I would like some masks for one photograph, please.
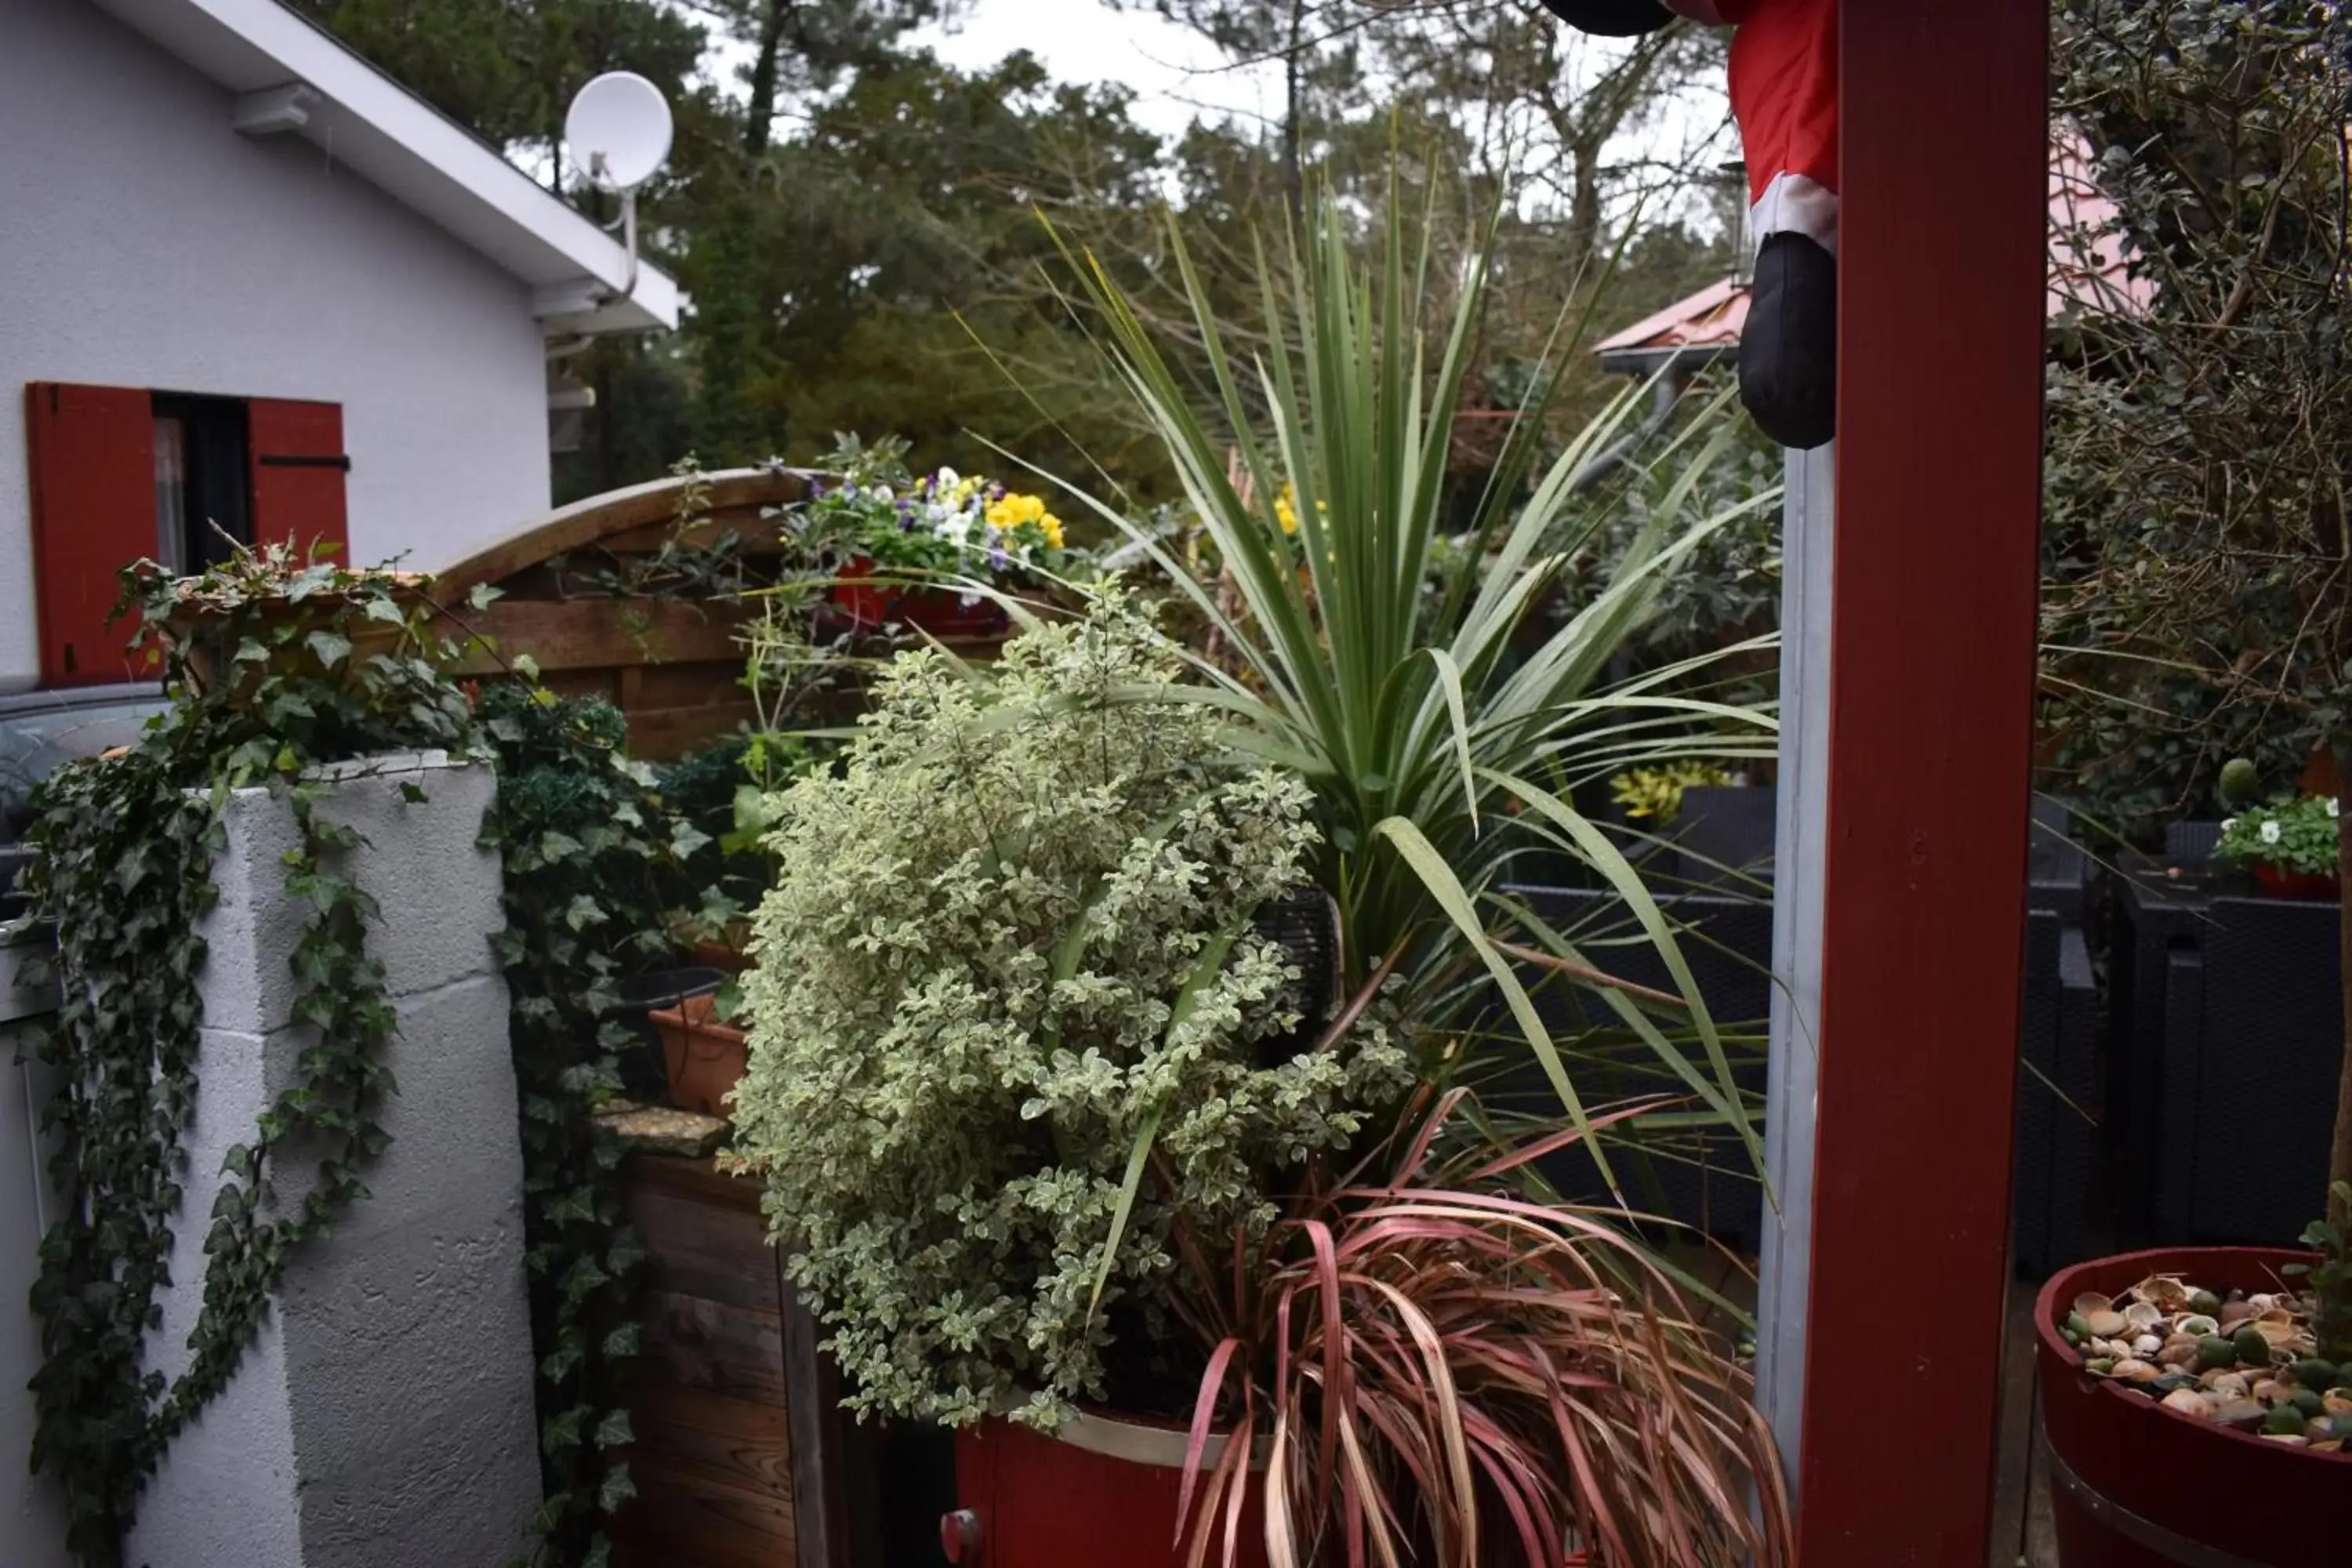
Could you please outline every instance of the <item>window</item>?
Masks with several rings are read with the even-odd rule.
[[[253,542],[247,406],[244,400],[157,393],[150,397],[155,435],[156,560],[185,575],[226,558],[229,540],[248,545]]]
[[[245,399],[58,383],[33,383],[26,389],[36,595],[44,684],[71,687],[152,678],[127,657],[131,626],[109,624],[122,567],[144,556],[189,573],[226,556],[229,541],[348,548],[341,412],[337,404],[275,399]]]

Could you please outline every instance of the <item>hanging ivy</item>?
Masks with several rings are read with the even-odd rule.
[[[687,901],[691,888],[680,869],[708,839],[661,801],[649,768],[625,756],[625,721],[611,704],[509,685],[484,690],[481,712],[502,773],[498,805],[485,839],[503,856],[509,922],[498,943],[509,987],[525,1165],[528,1257],[539,1367],[545,1502],[538,1521],[543,1562],[602,1568],[610,1556],[601,1521],[635,1493],[625,1463],[612,1452],[634,1436],[619,1383],[640,1342],[634,1301],[644,1249],[625,1221],[618,1177],[624,1148],[590,1113],[620,1093],[622,1058],[635,1037],[614,1016],[624,975],[673,960],[675,941],[663,914]]]
[[[125,607],[139,616],[139,656],[159,663],[172,705],[131,749],[61,769],[38,792],[28,888],[35,917],[54,930],[61,1008],[37,1048],[63,1085],[46,1112],[64,1215],[44,1238],[33,1304],[43,1332],[34,1464],[58,1479],[68,1507],[69,1548],[82,1563],[114,1568],[142,1489],[175,1436],[228,1384],[293,1256],[365,1193],[365,1169],[388,1143],[377,1110],[392,1089],[381,1057],[398,1025],[366,934],[384,915],[343,870],[356,836],[319,814],[320,764],[433,747],[494,762],[501,785],[482,837],[504,857],[507,927],[495,941],[511,995],[510,1034],[520,1099],[544,1487],[536,1563],[597,1568],[610,1560],[603,1520],[634,1492],[619,1447],[632,1439],[619,1380],[638,1344],[633,1299],[643,1252],[622,1216],[619,1143],[592,1114],[616,1093],[630,1032],[614,1017],[624,974],[674,960],[676,944],[740,913],[701,883],[710,838],[663,799],[649,768],[626,758],[618,710],[511,681],[474,693],[442,673],[457,647],[436,638],[423,580],[300,561],[272,548],[176,583],[151,563],[125,573]],[[210,876],[230,792],[258,785],[287,805],[300,829],[284,887],[310,916],[293,955],[293,1021],[315,1030],[290,1085],[227,1157],[208,1227],[202,1302],[185,1373],[168,1381],[144,1362],[184,1195],[182,1137],[195,1107],[204,918],[218,898]],[[274,1201],[280,1153],[296,1136],[322,1150],[297,1205]]]
[[[126,571],[124,607],[139,612],[136,658],[161,663],[172,704],[128,750],[60,769],[38,792],[28,886],[35,916],[54,928],[60,1010],[37,1047],[61,1082],[46,1112],[63,1215],[43,1239],[32,1303],[43,1334],[33,1463],[58,1479],[68,1512],[68,1547],[84,1564],[113,1565],[142,1488],[175,1436],[229,1381],[260,1322],[289,1258],[364,1193],[363,1170],[387,1141],[377,1114],[386,1086],[380,1055],[396,1026],[365,931],[380,912],[341,870],[355,836],[319,816],[314,767],[399,749],[468,749],[473,725],[465,699],[424,656],[424,610],[407,579],[299,560],[278,546],[176,583],[151,562]],[[230,792],[264,786],[293,812],[301,847],[288,857],[286,890],[310,913],[294,953],[293,1021],[315,1030],[289,1085],[225,1161],[224,1183],[208,1219],[202,1301],[185,1372],[168,1381],[143,1361],[184,1195],[182,1137],[195,1106],[204,918],[217,900],[210,876]],[[272,1182],[289,1140],[303,1135],[323,1151],[302,1202],[282,1208]]]

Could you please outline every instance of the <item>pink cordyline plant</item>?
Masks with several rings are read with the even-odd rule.
[[[1625,1213],[1526,1202],[1510,1186],[1528,1163],[1577,1141],[1573,1130],[1492,1158],[1435,1152],[1467,1093],[1455,1089],[1424,1106],[1385,1183],[1366,1183],[1361,1169],[1296,1204],[1256,1247],[1213,1271],[1192,1237],[1176,1238],[1197,1285],[1188,1316],[1220,1326],[1192,1420],[1178,1530],[1191,1564],[1230,1563],[1262,1511],[1269,1567],[1568,1568],[1772,1568],[1793,1562],[1785,1488],[1770,1434],[1751,1402],[1751,1377],[1687,1308],[1672,1277],[1624,1232]],[[1230,1435],[1213,1465],[1202,1462],[1221,1411]],[[1598,1126],[1657,1108],[1642,1104],[1595,1121]]]

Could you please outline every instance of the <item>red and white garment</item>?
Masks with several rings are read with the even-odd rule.
[[[1834,256],[1837,250],[1839,0],[1663,0],[1670,10],[1704,24],[1737,26],[1729,58],[1729,93],[1741,134],[1749,178],[1753,235],[1758,245],[1774,233],[1793,232],[1807,236]]]

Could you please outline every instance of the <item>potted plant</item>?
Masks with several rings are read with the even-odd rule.
[[[2061,576],[2046,597],[2057,699],[2074,708],[2076,745],[2102,749],[2126,772],[2210,767],[2252,739],[2297,763],[2322,746],[2345,758],[2352,609],[2345,581],[2343,460],[2352,357],[2307,341],[2299,323],[2341,316],[2346,224],[2339,152],[2352,23],[2340,10],[2184,0],[2164,6],[2111,6],[2070,0],[2058,28],[2059,101],[2105,149],[2097,175],[2118,216],[2104,232],[2076,237],[2129,256],[2142,306],[2069,321],[2079,351],[2052,368],[2049,530]],[[2184,1247],[2085,1263],[2053,1279],[2037,1313],[2042,1405],[2063,1563],[2081,1565],[2202,1561],[2285,1564],[2341,1557],[2352,1470],[2338,1431],[2337,1367],[2352,1354],[2343,1247],[2352,1226],[2352,1050],[2337,1069],[2331,1151],[2308,1200],[2327,1215],[2306,1233],[2309,1252]],[[2228,858],[2284,876],[2343,876],[2345,846],[2323,801],[2242,812],[2224,837]],[[2200,1183],[2232,1180],[2227,1160],[2195,1171]],[[2239,764],[2224,790],[2242,796],[2252,767]],[[2339,808],[2352,769],[2338,765]]]
[[[747,1062],[747,1035],[721,1016],[721,986],[715,984],[678,998],[675,1005],[652,1011],[648,1018],[658,1037],[669,1103],[677,1109],[724,1119],[730,1116],[730,1099],[745,1073]]]
[[[845,441],[834,458],[842,470],[836,482],[814,481],[808,497],[787,513],[787,526],[823,542],[843,558],[830,598],[861,632],[899,622],[947,638],[999,636],[1008,624],[1007,613],[992,593],[1050,579],[1061,564],[1066,546],[1062,523],[1040,497],[946,468],[919,477],[908,474],[899,459],[903,444]]]
[[[255,689],[266,676],[326,674],[347,659],[364,662],[415,643],[431,578],[386,567],[352,567],[335,562],[318,546],[308,559],[282,541],[252,547],[232,542],[227,558],[199,575],[175,578],[154,562],[140,562],[127,579],[121,609],[139,611],[141,645],[161,668],[160,643],[177,648],[184,679],[236,700]]]
[[[898,659],[839,771],[803,777],[777,803],[774,885],[755,920],[762,963],[746,981],[752,1027],[730,1164],[766,1181],[772,1226],[863,1412],[958,1426],[964,1490],[992,1564],[1176,1563],[1216,1536],[1246,1559],[1370,1526],[1449,1565],[1514,1559],[1478,1553],[1480,1539],[1555,1563],[1572,1536],[1633,1563],[1669,1529],[1709,1546],[1701,1562],[1782,1561],[1777,1513],[1757,1526],[1737,1500],[1753,1479],[1778,1506],[1770,1446],[1735,1368],[1621,1235],[1595,1217],[1525,1202],[1511,1184],[1535,1152],[1479,1151],[1463,1094],[1423,1088],[1446,1055],[1389,1001],[1386,965],[1314,1037],[1269,1054],[1309,1006],[1302,974],[1258,919],[1307,886],[1320,834],[1299,781],[1235,763],[1203,692],[1182,684],[1183,657],[1114,588],[1080,622],[1042,626],[1009,642],[993,678],[976,678],[928,649]],[[1419,1318],[1449,1342],[1408,1375],[1391,1365]],[[1460,1415],[1440,1454],[1419,1453],[1393,1423]],[[1346,1405],[1318,1400],[1312,1367],[1352,1369]]]
[[[2225,821],[2213,854],[2225,862],[2250,869],[2260,885],[2282,898],[2331,900],[2338,895],[2340,850],[2338,827],[2339,800],[2305,796],[2245,809]]]

